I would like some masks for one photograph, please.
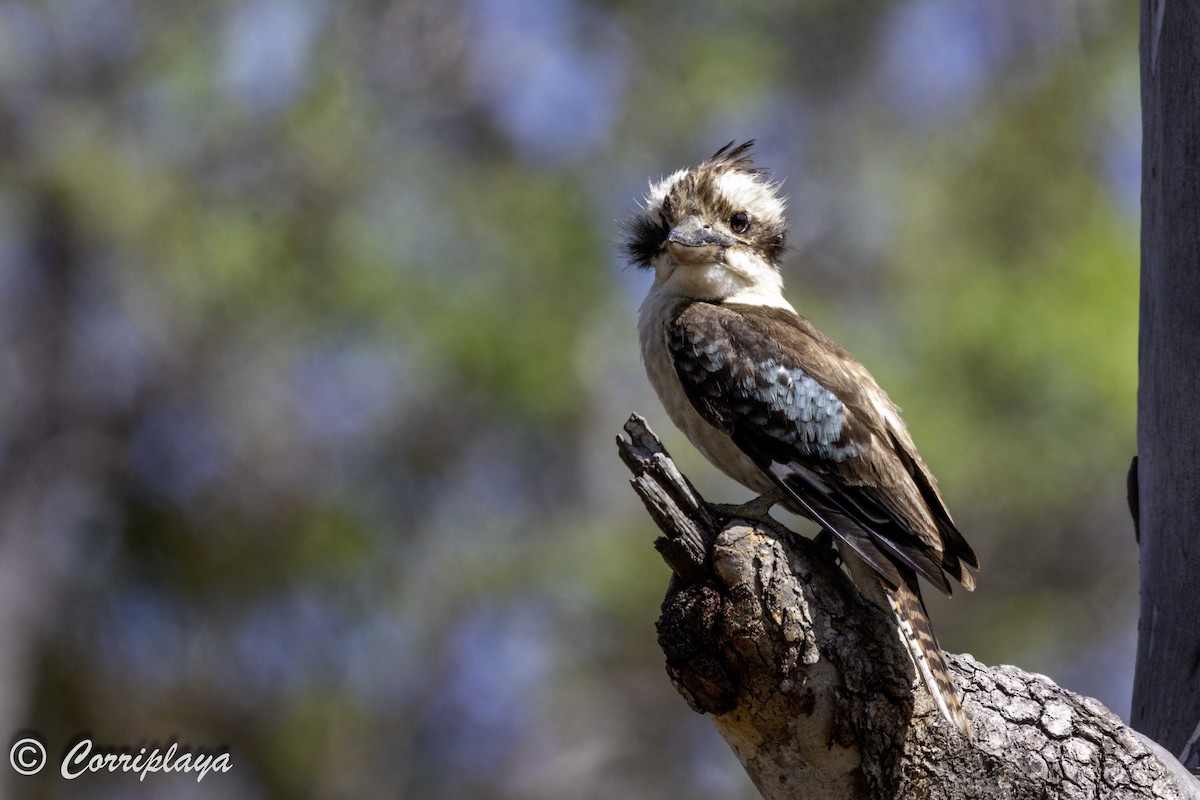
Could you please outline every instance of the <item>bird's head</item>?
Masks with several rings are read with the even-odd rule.
[[[779,193],[779,185],[753,164],[748,156],[753,140],[737,146],[731,142],[699,166],[679,171],[657,182],[652,182],[641,209],[623,224],[627,233],[625,248],[631,266],[655,270],[654,290],[694,299],[762,301],[781,294],[778,260],[783,250],[787,224],[784,216],[785,200]]]

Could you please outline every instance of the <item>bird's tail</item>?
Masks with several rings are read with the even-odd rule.
[[[972,738],[970,726],[960,703],[953,676],[947,666],[916,584],[916,574],[910,574],[910,580],[893,590],[889,585],[881,587],[893,612],[898,620],[900,631],[917,671],[943,716],[963,732],[968,739]]]

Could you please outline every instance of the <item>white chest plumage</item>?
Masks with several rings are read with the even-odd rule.
[[[667,344],[667,325],[682,306],[690,301],[651,290],[642,305],[639,314],[639,336],[643,360],[649,380],[672,422],[710,462],[728,476],[760,493],[773,489],[771,481],[729,437],[705,421],[696,410],[683,389]]]

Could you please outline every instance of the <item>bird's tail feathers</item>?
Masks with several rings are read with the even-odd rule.
[[[972,738],[970,726],[959,699],[953,676],[948,668],[917,587],[915,575],[911,575],[911,581],[903,581],[896,589],[886,586],[882,587],[890,606],[898,621],[901,634],[917,671],[943,716],[960,730],[968,739]]]

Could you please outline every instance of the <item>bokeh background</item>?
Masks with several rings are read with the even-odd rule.
[[[1135,5],[1115,0],[879,0],[688,4],[583,0],[212,0],[3,0],[0,24],[0,735],[36,730],[51,751],[49,775],[20,779],[0,762],[8,798],[754,798],[731,752],[668,685],[653,628],[668,574],[650,544],[656,533],[629,487],[612,442],[630,411],[643,412],[710,500],[749,499],[701,460],[668,424],[641,372],[634,320],[650,276],[622,268],[618,225],[653,178],[700,160],[731,139],[758,138],[757,160],[786,181],[792,226],[784,274],[793,304],[858,355],[896,399],[984,566],[976,593],[930,604],[945,647],[1039,672],[1128,713],[1136,619],[1136,550],[1123,487],[1135,430],[1139,126]],[[52,764],[82,732],[133,749],[154,742],[230,747],[234,770],[224,775],[56,778]]]

